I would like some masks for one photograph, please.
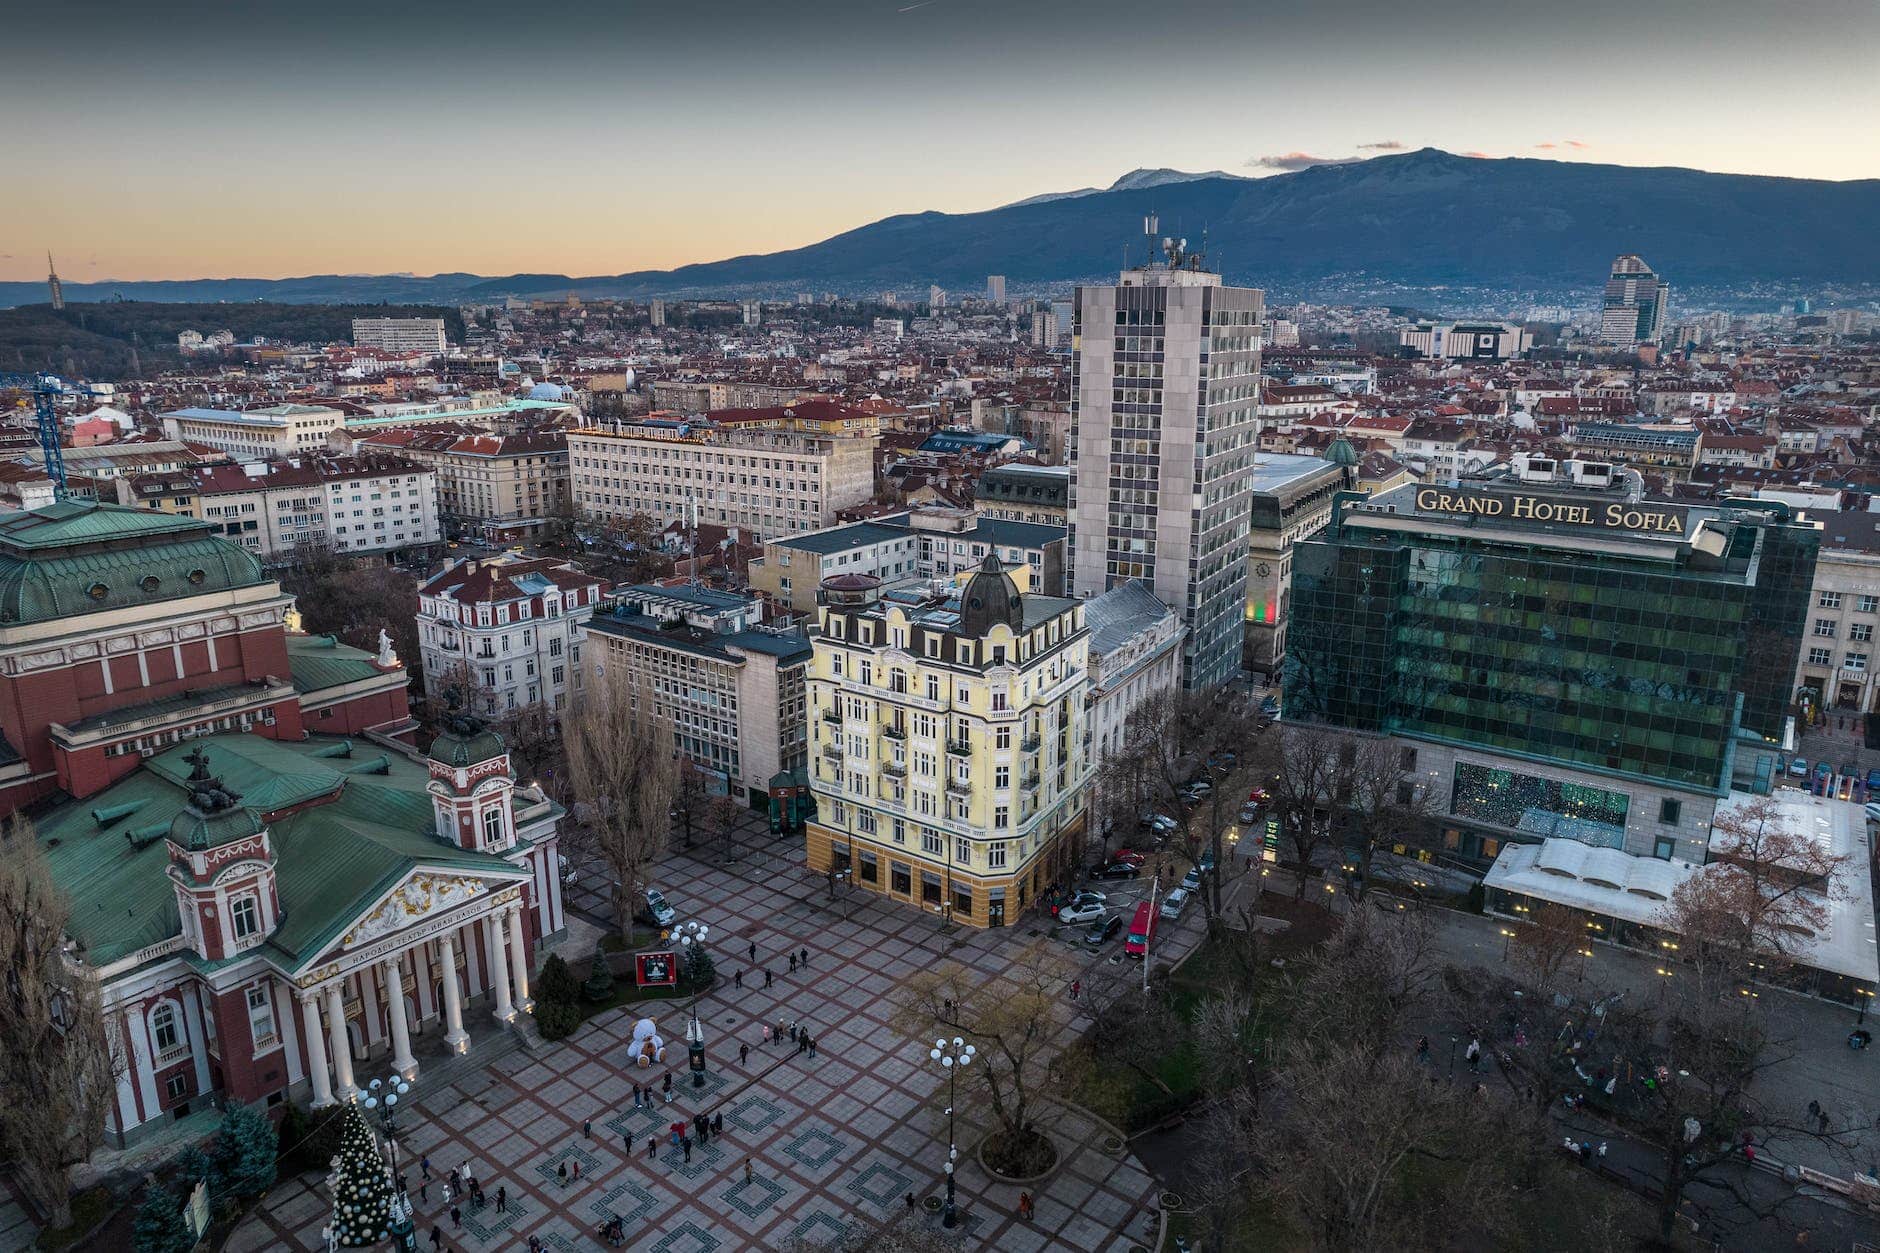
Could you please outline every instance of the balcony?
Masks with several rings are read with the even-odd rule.
[[[838,710],[834,709],[823,710],[821,714],[822,720],[833,725],[839,725],[841,720],[841,716]]]
[[[1025,777],[1021,782],[1021,788],[1027,792],[1036,792],[1041,785],[1041,776],[1035,773]]]
[[[885,762],[881,768],[883,775],[897,779],[905,779],[907,772],[905,763]]]
[[[1020,749],[1025,752],[1036,752],[1040,747],[1042,742],[1040,736],[1034,733],[1024,736],[1020,742]]]
[[[838,742],[830,741],[824,743],[821,747],[821,752],[824,757],[835,762],[841,762],[844,758],[844,751]]]
[[[960,756],[970,756],[972,752],[972,746],[970,740],[965,739],[957,740],[949,739],[946,745],[946,752],[951,755]]]
[[[945,790],[948,794],[963,797],[970,797],[972,793],[972,786],[969,779],[949,778],[945,786]]]
[[[889,724],[881,727],[881,734],[888,739],[904,742],[908,735],[904,726]]]

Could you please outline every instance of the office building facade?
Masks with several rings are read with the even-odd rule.
[[[356,318],[351,322],[355,346],[400,354],[416,352],[421,353],[442,354],[448,349],[444,319],[408,318]]]
[[[1639,500],[1635,482],[1601,464],[1518,458],[1513,471],[1448,487],[1410,486],[1362,500],[1340,497],[1330,529],[1295,546],[1293,618],[1284,668],[1285,718],[1399,740],[1407,784],[1425,790],[1448,847],[1490,861],[1507,840],[1562,837],[1642,855],[1701,862],[1715,805],[1733,787],[1767,790],[1792,739],[1791,688],[1821,532],[1777,502],[1743,501],[1688,507]]]
[[[1624,254],[1615,259],[1604,293],[1601,313],[1600,338],[1603,343],[1619,346],[1660,343],[1663,337],[1667,319],[1669,288],[1638,255]]]
[[[1251,475],[1257,442],[1262,292],[1222,286],[1219,278],[1171,247],[1169,264],[1123,272],[1117,284],[1079,287],[1075,301],[1071,470],[1072,580],[1076,596],[1094,596],[1131,580],[1144,580],[1158,599],[1177,609],[1188,629],[1183,656],[1183,686],[1194,689],[1225,681],[1240,671]]]

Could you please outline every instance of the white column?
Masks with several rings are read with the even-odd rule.
[[[342,982],[335,982],[326,988],[329,1039],[336,1082],[334,1095],[339,1102],[351,1102],[357,1094],[350,1057],[350,1043],[346,1027]]]
[[[509,981],[509,968],[504,959],[502,919],[500,914],[491,914],[484,917],[487,970],[495,1000],[494,1016],[501,1022],[508,1023],[515,1019],[515,1011],[512,1003]]]
[[[402,974],[398,956],[394,955],[382,964],[387,984],[390,1028],[393,1048],[392,1066],[408,1080],[417,1074],[418,1065],[410,1050],[409,1026],[407,1022]]]
[[[444,1039],[447,1046],[454,1053],[469,1052],[469,1037],[463,1027],[461,992],[457,981],[456,964],[455,931],[447,931],[439,938],[443,969],[443,1001],[446,1032]]]
[[[517,1004],[525,1011],[532,1011],[533,1003],[529,995],[528,962],[521,907],[513,906],[508,912],[508,927],[511,947],[510,956]]]
[[[329,1073],[329,1067],[316,993],[299,996],[307,1045],[309,1074],[313,1093],[312,1107],[317,1108],[334,1105],[334,1096]]]

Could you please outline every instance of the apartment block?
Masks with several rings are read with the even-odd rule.
[[[580,686],[581,628],[599,603],[605,584],[572,565],[548,559],[472,561],[455,562],[420,586],[419,634],[427,696],[441,701],[452,687],[464,689],[476,713],[496,716],[538,702],[561,711]]]
[[[345,415],[341,410],[323,406],[284,404],[243,411],[187,408],[163,414],[160,418],[168,438],[211,447],[238,458],[260,459],[316,452],[326,447],[330,434],[344,425]]]

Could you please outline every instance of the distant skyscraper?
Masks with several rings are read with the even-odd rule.
[[[745,326],[759,326],[762,319],[762,306],[760,301],[754,300],[742,301],[742,321]]]
[[[444,353],[447,349],[445,322],[441,319],[353,318],[352,329],[355,345],[396,353]]]
[[[1004,304],[1006,300],[1006,281],[1004,275],[993,275],[988,277],[987,284],[988,299],[995,304]]]
[[[1666,324],[1669,289],[1638,255],[1626,254],[1616,258],[1604,292],[1600,336],[1603,342],[1616,345],[1631,345],[1661,342]]]
[[[1263,292],[1227,286],[1179,246],[1169,244],[1166,262],[1124,272],[1115,286],[1080,286],[1074,299],[1071,476],[1070,501],[1073,589],[1078,596],[1094,596],[1138,578],[1159,598],[1180,613],[1189,629],[1184,645],[1183,684],[1191,689],[1226,681],[1240,669],[1256,423]]]
[[[655,299],[650,302],[650,325],[654,328],[662,328],[666,325],[665,304],[663,300]]]
[[[53,262],[52,254],[48,251],[48,282],[50,303],[53,310],[63,310],[65,303],[61,281],[56,273],[56,268]]]
[[[931,285],[929,291],[929,302],[930,310],[938,310],[946,307],[948,295],[947,290],[937,285]]]

